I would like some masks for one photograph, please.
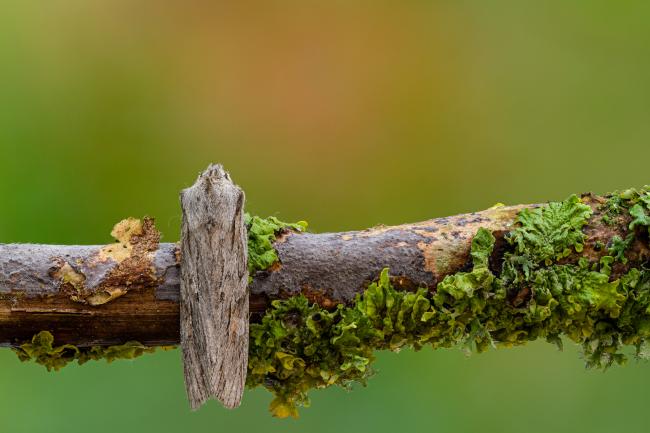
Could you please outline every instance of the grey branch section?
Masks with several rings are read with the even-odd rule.
[[[115,265],[114,261],[98,262],[92,260],[106,245],[57,245],[35,244],[0,244],[0,296],[7,296],[13,293],[22,293],[28,297],[45,296],[53,296],[59,294],[61,287],[61,282],[52,272],[56,269],[57,259],[62,259],[75,264],[77,271],[86,277],[85,284],[90,290],[100,286]],[[179,271],[176,256],[177,243],[161,243],[153,258],[153,266],[157,281],[156,288],[156,298],[163,300],[179,301]]]
[[[220,165],[211,165],[198,179],[195,185],[181,192],[181,203],[183,214],[181,238],[181,280],[180,327],[184,364],[186,390],[192,408],[197,409],[210,398],[217,398],[225,407],[234,408],[239,405],[243,394],[247,369],[248,343],[248,309],[247,236],[243,217],[244,193],[231,179]]]
[[[414,290],[419,287],[427,287],[432,291],[445,276],[458,271],[470,262],[469,252],[472,238],[480,227],[488,228],[496,235],[498,247],[503,246],[503,236],[511,227],[517,214],[524,206],[502,206],[479,212],[390,227],[380,226],[360,231],[315,234],[291,232],[282,236],[274,245],[278,255],[280,265],[257,273],[250,287],[252,299],[265,296],[271,299],[295,296],[302,293],[312,301],[328,308],[340,303],[349,303],[379,275],[382,269],[388,267],[396,287],[407,290]]]

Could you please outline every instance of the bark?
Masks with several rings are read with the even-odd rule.
[[[149,268],[123,266],[122,272],[114,271],[120,264],[105,258],[107,246],[0,245],[0,344],[7,346],[23,343],[41,330],[50,330],[58,342],[83,346],[119,344],[129,340],[135,340],[147,345],[179,344],[179,257],[177,244],[162,243],[152,251],[144,249],[148,259]],[[494,208],[479,212],[390,227],[381,226],[361,231],[318,234],[286,232],[275,243],[280,261],[268,270],[256,273],[250,287],[250,318],[255,321],[272,300],[302,294],[326,308],[352,301],[385,267],[389,267],[395,287],[407,290],[426,286],[432,291],[445,276],[468,268],[471,263],[469,253],[471,241],[479,227],[489,228],[498,240],[490,261],[493,272],[498,274],[504,252],[510,248],[503,236],[512,229],[517,214],[521,209],[539,205],[521,205]],[[583,198],[595,212],[583,230],[587,237],[581,257],[597,260],[608,253],[605,247],[615,234],[624,239],[628,233],[629,216],[625,213],[615,219],[613,226],[604,223],[598,206],[605,200],[601,197],[589,195]],[[626,253],[627,264],[615,263],[612,278],[649,261],[648,240],[637,236]],[[72,275],[83,275],[85,280],[81,291],[62,270],[66,263],[73,269]],[[569,262],[577,260],[576,254],[562,260]],[[97,298],[98,291],[106,295]]]

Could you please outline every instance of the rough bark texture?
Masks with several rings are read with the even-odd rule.
[[[244,192],[234,184],[220,165],[213,165],[200,175],[195,184],[181,193],[181,204],[183,212],[181,240],[180,326],[181,342],[183,353],[186,391],[192,408],[197,409],[210,398],[216,398],[229,408],[237,407],[240,403],[245,385],[248,354],[248,308],[247,237],[243,214]]]
[[[407,289],[420,285],[433,290],[445,276],[465,269],[472,264],[469,255],[471,240],[479,227],[490,228],[497,239],[491,262],[493,272],[499,273],[502,256],[510,247],[503,237],[512,227],[517,213],[528,205],[500,207],[474,213],[391,227],[377,227],[366,230],[341,233],[305,234],[290,232],[281,236],[276,242],[280,262],[269,270],[256,273],[250,288],[250,311],[252,321],[268,307],[271,300],[302,293],[323,307],[330,308],[341,302],[349,302],[380,274],[381,268],[389,266],[395,287]],[[163,244],[151,253],[152,278],[135,278],[112,282],[117,286],[130,288],[122,296],[96,306],[73,301],[68,285],[55,276],[63,258],[85,276],[86,285],[99,286],[116,263],[98,261],[97,256],[106,246],[0,245],[0,344],[7,346],[23,343],[42,330],[52,331],[58,343],[69,343],[81,346],[120,344],[134,339],[146,345],[179,344],[179,256],[176,244]],[[615,219],[613,225],[604,224],[599,206],[605,199],[587,195],[584,201],[594,209],[594,214],[583,230],[587,237],[582,255],[594,260],[609,253],[601,245],[608,245],[614,235],[626,238],[630,217],[625,213]],[[638,237],[625,253],[629,262],[613,264],[612,278],[616,278],[630,268],[646,263],[650,257],[647,238]],[[563,262],[575,261],[577,256],[568,256]]]
[[[147,266],[129,275],[116,271],[119,265],[114,259],[102,257],[102,252],[118,243],[105,246],[76,246],[0,244],[0,346],[17,345],[29,340],[39,331],[48,330],[54,334],[57,342],[64,342],[83,347],[98,345],[115,345],[130,341],[138,341],[148,345],[169,345],[179,343],[179,269],[177,244],[159,244],[155,251],[146,253],[151,258]],[[116,287],[124,291],[123,295],[102,304],[79,302],[78,291],[66,279],[76,275],[86,279],[81,285],[78,278],[76,284],[82,293],[103,293],[102,287]],[[61,275],[61,269],[69,267],[68,273]],[[110,279],[112,286],[106,284]]]
[[[534,208],[540,205],[496,206],[485,211],[390,227],[380,226],[361,231],[318,234],[291,232],[278,239],[275,245],[280,262],[268,270],[257,273],[250,288],[252,300],[262,305],[261,298],[285,298],[302,293],[309,299],[327,308],[342,302],[349,303],[377,277],[383,268],[388,267],[395,287],[407,290],[427,286],[431,292],[448,275],[471,268],[470,250],[471,242],[478,229],[482,227],[491,231],[496,239],[495,249],[490,260],[491,270],[496,275],[500,274],[503,255],[510,247],[504,237],[512,228],[517,215],[523,208]],[[614,236],[625,238],[628,233],[629,215],[623,213],[613,225],[603,223],[601,205],[606,201],[602,197],[586,194],[582,200],[593,209],[593,214],[583,231],[586,235],[584,251],[580,255],[574,254],[562,260],[561,264],[576,261],[579,255],[595,262],[609,253],[599,245],[608,245]],[[628,264],[615,263],[612,278],[616,278],[629,269],[647,261],[650,255],[646,239],[638,235],[626,253]]]
[[[380,226],[361,231],[318,234],[290,232],[276,242],[279,264],[267,271],[258,272],[251,287],[252,295],[284,298],[302,293],[313,301],[327,307],[343,302],[348,303],[361,291],[377,277],[383,268],[388,267],[397,287],[408,290],[423,286],[432,289],[447,275],[458,271],[468,262],[471,240],[480,226],[492,230],[500,239],[510,229],[516,215],[523,205],[497,208],[475,213],[435,219],[423,222],[390,227]]]

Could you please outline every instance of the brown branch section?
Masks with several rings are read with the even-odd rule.
[[[111,345],[135,340],[147,345],[179,344],[179,256],[177,244],[159,243],[151,222],[146,220],[139,226],[130,219],[131,223],[112,233],[119,242],[106,246],[73,246],[0,244],[0,345],[8,346],[23,343],[41,330],[50,330],[59,343],[70,343],[78,346]],[[280,262],[267,271],[257,272],[251,285],[250,310],[252,321],[267,308],[271,300],[302,294],[326,308],[352,301],[385,267],[389,267],[395,287],[407,290],[426,286],[432,291],[445,276],[464,269],[470,264],[469,251],[472,238],[480,226],[490,229],[498,240],[490,263],[498,274],[503,254],[509,247],[503,236],[513,227],[517,213],[527,206],[492,207],[485,211],[391,227],[382,226],[360,231],[318,234],[288,232],[281,236],[275,243]],[[615,235],[625,238],[630,217],[621,214],[612,226],[603,223],[598,205],[605,199],[589,195],[583,198],[595,211],[584,231],[587,237],[582,255],[596,260],[607,253],[606,247]],[[628,264],[615,264],[612,277],[647,260],[650,255],[645,244],[637,239],[627,252]],[[576,260],[571,256],[563,260]]]

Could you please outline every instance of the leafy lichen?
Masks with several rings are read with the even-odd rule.
[[[545,207],[521,210],[516,221],[521,225],[510,233],[509,239],[516,247],[516,252],[520,255],[526,254],[535,262],[549,264],[554,260],[560,259],[569,255],[573,248],[580,253],[585,235],[580,231],[592,214],[591,208],[580,201],[579,197],[573,195],[563,202],[551,202]]]
[[[611,245],[608,249],[608,252],[613,256],[615,260],[618,260],[625,264],[627,263],[627,259],[625,255],[625,251],[630,247],[635,238],[634,233],[631,233],[623,240],[620,236],[616,235],[612,237],[611,241]]]
[[[645,205],[645,206],[638,203],[631,208],[630,208],[629,212],[633,219],[629,226],[630,230],[634,229],[637,226],[643,226],[647,227],[650,226],[650,217],[647,213],[647,208],[650,206]]]
[[[272,306],[259,323],[251,325],[247,386],[264,386],[275,395],[270,410],[278,417],[297,416],[297,407],[309,405],[307,390],[337,385],[348,388],[354,383],[364,384],[372,374],[373,351],[385,349],[395,351],[409,347],[417,350],[425,346],[436,348],[460,346],[480,352],[492,346],[509,347],[542,338],[561,347],[563,336],[581,345],[587,366],[601,368],[625,362],[627,358],[622,349],[627,345],[633,345],[639,358],[646,355],[646,342],[650,337],[650,270],[635,267],[617,279],[611,278],[611,264],[624,258],[623,244],[631,240],[613,242],[608,254],[593,264],[583,257],[575,263],[557,263],[573,251],[580,253],[585,237],[581,230],[592,214],[591,208],[574,195],[566,200],[537,209],[522,211],[517,219],[518,225],[506,236],[513,248],[503,256],[502,268],[496,276],[489,267],[495,239],[488,229],[479,228],[471,244],[472,270],[447,276],[432,293],[423,287],[414,292],[398,291],[393,287],[387,269],[350,306],[340,305],[332,312],[310,303],[302,296],[273,301]],[[623,197],[619,209],[630,209],[630,199]],[[640,193],[632,199],[642,203]]]
[[[627,211],[633,220],[629,227],[632,229],[637,225],[646,226],[650,225],[650,220],[646,214],[647,211],[650,211],[650,184],[639,189],[633,188],[621,192],[617,191],[607,195],[607,200],[600,208],[605,211],[602,219],[607,223],[614,225],[614,218],[621,215]]]
[[[278,417],[297,416],[297,407],[309,405],[307,391],[312,388],[324,388],[335,384],[348,388],[355,382],[363,384],[372,373],[370,365],[374,359],[373,350],[378,349],[398,350],[405,346],[422,347],[430,337],[433,311],[425,289],[420,289],[416,292],[397,292],[389,281],[388,271],[384,269],[378,281],[370,285],[351,307],[340,305],[333,311],[324,310],[316,304],[312,304],[302,295],[284,300],[273,301],[272,307],[258,324],[251,324],[247,384],[250,388],[261,384],[276,395],[270,407],[273,414]]]
[[[105,346],[96,346],[81,348],[70,344],[54,345],[54,337],[50,331],[41,331],[33,336],[31,340],[13,349],[21,361],[33,361],[46,367],[48,371],[57,371],[76,360],[80,365],[92,360],[104,359],[109,363],[119,359],[132,359],[147,353],[153,353],[157,347],[147,347],[136,341],[130,341],[121,345]],[[162,346],[163,350],[171,349],[169,346]]]
[[[306,230],[308,222],[302,221],[295,223],[288,223],[281,221],[275,217],[262,218],[258,216],[252,216],[246,212],[245,217],[245,223],[248,233],[248,269],[250,278],[257,271],[264,270],[270,267],[278,261],[277,253],[273,246],[273,243],[278,235],[287,230],[292,230],[301,232]]]

